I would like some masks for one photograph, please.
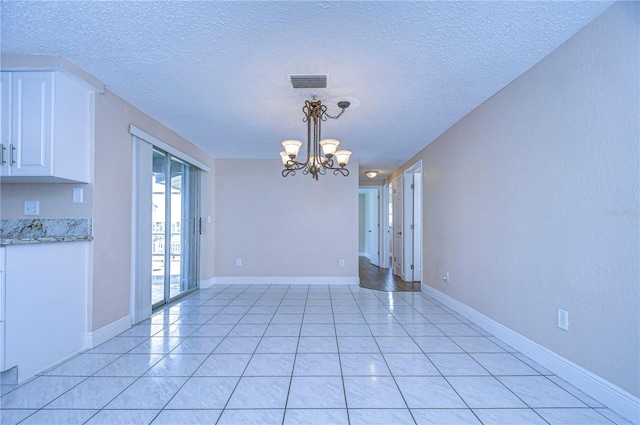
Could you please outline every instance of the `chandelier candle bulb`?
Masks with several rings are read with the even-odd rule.
[[[322,148],[324,154],[327,158],[331,158],[336,152],[337,148],[340,143],[338,140],[332,139],[325,139],[319,142]]]
[[[352,154],[352,152],[347,150],[340,150],[335,153],[336,159],[338,163],[341,167],[343,167],[347,165],[351,154]]]
[[[292,159],[296,157],[298,155],[300,147],[302,146],[302,142],[301,142],[297,140],[286,140],[282,142],[282,144],[288,156]]]

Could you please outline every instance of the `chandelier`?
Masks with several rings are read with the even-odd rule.
[[[337,104],[342,110],[337,116],[331,116],[326,113],[327,107],[314,97],[312,100],[306,100],[302,110],[304,114],[303,122],[307,122],[307,153],[305,162],[301,162],[296,159],[303,142],[296,140],[286,140],[282,142],[285,150],[280,153],[284,168],[281,176],[295,175],[296,171],[302,170],[303,175],[311,174],[312,178],[318,181],[318,176],[326,174],[327,170],[333,170],[334,175],[342,174],[344,176],[349,176],[349,170],[345,168],[349,160],[351,152],[347,150],[336,150],[340,142],[334,139],[321,139],[321,124],[329,118],[337,120],[351,103],[342,101]]]

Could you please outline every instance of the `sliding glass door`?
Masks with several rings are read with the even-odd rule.
[[[197,288],[198,278],[197,274],[199,239],[199,219],[198,210],[199,176],[197,168],[157,148],[153,148],[152,176],[152,186],[152,303],[154,309],[188,292]]]

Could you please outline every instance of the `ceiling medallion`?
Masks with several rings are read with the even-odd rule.
[[[307,122],[307,153],[305,162],[296,161],[302,142],[298,140],[286,140],[281,143],[286,150],[280,153],[284,168],[281,176],[295,175],[296,171],[302,170],[303,175],[309,174],[317,181],[319,175],[325,175],[327,170],[333,170],[334,175],[342,174],[344,176],[349,176],[349,170],[345,168],[349,160],[352,151],[336,149],[341,142],[334,139],[321,139],[321,124],[329,118],[338,119],[351,104],[346,101],[342,101],[337,104],[342,110],[337,116],[331,116],[326,113],[327,107],[314,97],[312,100],[306,100],[302,110],[304,114],[303,122]]]

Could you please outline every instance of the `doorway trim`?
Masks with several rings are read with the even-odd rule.
[[[422,160],[419,160],[405,170],[403,174],[404,180],[403,221],[403,251],[404,261],[403,266],[405,281],[422,282],[422,164]]]

